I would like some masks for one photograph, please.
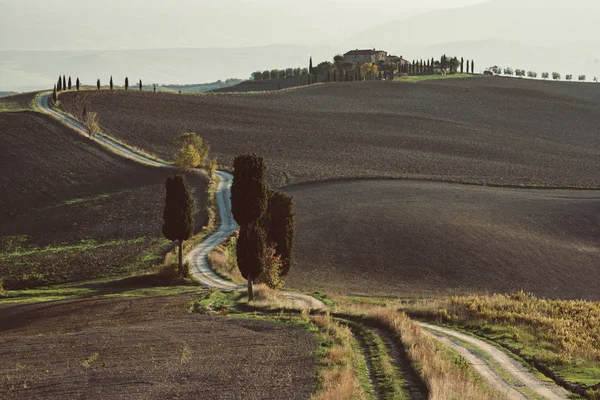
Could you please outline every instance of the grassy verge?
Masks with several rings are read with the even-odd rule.
[[[320,348],[318,354],[320,367],[318,375],[319,383],[319,392],[312,398],[316,400],[361,399],[368,399],[373,398],[373,394],[365,390],[365,386],[369,385],[364,358],[357,353],[357,345],[350,328],[336,321],[329,315],[312,316],[311,321],[318,329],[322,336]]]
[[[475,77],[475,75],[467,74],[455,74],[451,75],[434,75],[416,76],[398,77],[394,78],[394,81],[403,82],[408,82],[415,83],[425,81],[433,80],[456,79],[470,78]]]
[[[208,256],[208,263],[211,269],[218,275],[223,278],[239,285],[243,285],[248,282],[243,278],[237,264],[236,251],[237,235],[234,235],[213,250]]]
[[[453,297],[454,298],[417,302],[403,307],[407,312],[416,317],[445,323],[478,335],[511,351],[566,388],[578,394],[596,399],[600,385],[600,309],[600,303],[593,302],[538,299],[521,292],[508,295]]]

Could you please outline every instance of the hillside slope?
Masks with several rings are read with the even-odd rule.
[[[405,177],[503,185],[600,186],[600,137],[596,134],[600,121],[600,86],[494,78],[474,78],[415,84],[380,82],[367,82],[320,85],[299,90],[253,95],[226,94],[198,95],[178,95],[153,93],[93,91],[61,94],[61,104],[67,111],[79,115],[84,107],[98,113],[102,127],[110,134],[126,142],[170,160],[174,149],[174,139],[181,132],[194,131],[206,139],[222,165],[230,165],[235,155],[246,152],[256,152],[266,157],[270,173],[269,182],[275,186],[332,178],[367,177]]]
[[[32,287],[42,284],[70,281],[124,273],[149,267],[158,260],[165,246],[161,231],[161,219],[164,200],[164,181],[169,171],[140,165],[112,154],[60,124],[50,117],[31,112],[17,113],[0,113],[0,163],[3,173],[0,179],[0,189],[3,194],[0,200],[0,237],[2,250],[0,254],[0,275],[4,280],[5,287]],[[190,181],[195,186],[200,213],[197,219],[198,229],[205,224],[204,204],[205,182],[199,179]]]
[[[438,183],[391,181],[353,181],[309,184],[286,188],[286,192],[295,197],[297,233],[296,255],[297,265],[291,271],[288,283],[294,287],[307,290],[321,290],[362,295],[409,296],[469,293],[505,292],[523,290],[541,296],[600,300],[598,267],[600,263],[600,192],[583,192],[544,190],[501,189]]]

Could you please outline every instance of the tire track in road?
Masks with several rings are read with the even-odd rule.
[[[465,358],[473,368],[477,372],[488,382],[490,386],[505,394],[512,400],[544,399],[551,400],[567,400],[569,394],[566,390],[551,382],[544,382],[538,379],[520,363],[498,348],[482,340],[466,334],[447,328],[422,322],[420,322],[421,327],[431,336],[452,348]],[[507,374],[511,379],[506,379]],[[500,374],[499,368],[503,370]],[[486,355],[479,354],[480,352]]]

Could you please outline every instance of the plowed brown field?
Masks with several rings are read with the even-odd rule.
[[[255,95],[231,94],[192,96],[145,93],[80,92],[60,95],[63,107],[77,115],[83,107],[98,112],[105,131],[120,139],[169,159],[174,149],[173,138],[182,131],[196,131],[208,141],[221,162],[228,165],[236,154],[254,151],[266,157],[272,186],[282,186],[297,199],[297,265],[288,279],[290,286],[358,294],[400,295],[525,290],[543,296],[597,299],[600,227],[599,192],[493,189],[468,185],[380,180],[384,178],[405,178],[507,186],[600,187],[600,85],[549,82],[496,78],[472,78],[418,83],[364,82],[320,85],[304,89]],[[292,186],[296,183],[329,180],[333,182]]]
[[[64,93],[60,95],[62,107],[79,116],[84,106],[90,111],[98,112],[102,127],[112,136],[169,160],[174,152],[174,138],[183,131],[195,131],[205,138],[222,164],[229,165],[236,154],[253,151],[266,157],[271,174],[270,182],[277,186],[306,181],[348,177],[403,177],[507,185],[600,186],[600,136],[596,133],[600,122],[600,84],[569,84],[498,78],[474,78],[414,84],[391,82],[361,82],[319,85],[304,89],[263,94],[228,94],[180,95],[130,91],[92,91]]]
[[[164,181],[169,171],[140,165],[109,152],[46,116],[31,112],[18,113],[0,113],[0,166],[2,173],[0,185],[0,275],[6,288],[20,288],[121,274],[150,267],[160,260],[161,246],[165,247],[161,229],[164,200]],[[197,219],[198,230],[205,224],[204,203],[205,181],[193,178],[200,213]]]
[[[95,299],[8,306],[0,306],[0,391],[2,399],[173,399],[230,399],[235,398],[270,399],[305,399],[311,396],[316,375],[315,355],[316,339],[311,333],[297,327],[278,325],[262,321],[214,317],[187,313],[188,304],[193,298],[188,296],[168,297]]]
[[[524,290],[542,297],[600,299],[600,192],[579,192],[559,190],[501,189],[428,182],[382,181],[356,181],[302,185],[285,189],[296,200],[296,267],[291,270],[288,283],[297,288],[364,295],[407,296],[500,292]]]

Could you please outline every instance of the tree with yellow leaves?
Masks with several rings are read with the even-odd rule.
[[[360,68],[362,73],[365,78],[370,80],[374,79],[374,78],[377,73],[379,69],[377,65],[369,62],[366,62],[362,64]]]
[[[195,133],[189,132],[180,134],[176,141],[179,149],[175,156],[175,166],[182,170],[186,170],[207,164],[210,147],[204,143],[203,139]]]

